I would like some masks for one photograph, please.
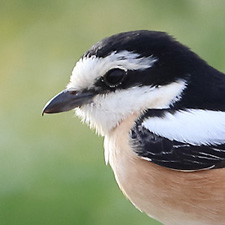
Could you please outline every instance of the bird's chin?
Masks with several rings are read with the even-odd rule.
[[[100,136],[105,136],[108,132],[108,130],[101,125],[103,123],[98,122],[96,119],[88,109],[87,111],[87,107],[81,106],[83,107],[77,107],[75,110],[75,114],[80,118],[83,123],[85,123]]]

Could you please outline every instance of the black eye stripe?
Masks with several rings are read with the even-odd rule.
[[[103,82],[108,86],[112,88],[114,88],[120,85],[124,80],[127,74],[128,73],[124,70],[119,68],[116,68],[109,70],[104,76],[102,79]]]

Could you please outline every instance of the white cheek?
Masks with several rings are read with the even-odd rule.
[[[104,135],[108,133],[111,129],[115,127],[123,120],[128,116],[134,113],[140,113],[145,110],[149,108],[166,108],[177,100],[186,86],[184,81],[180,79],[180,81],[172,83],[168,85],[157,88],[153,87],[146,86],[142,87],[136,87],[130,88],[126,90],[121,90],[110,93],[106,95],[97,95],[94,99],[92,104],[85,105],[80,108],[76,110],[76,114],[81,117],[84,122],[88,123],[90,127],[96,129],[99,134]]]

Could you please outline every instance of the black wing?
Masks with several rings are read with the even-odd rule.
[[[225,167],[225,144],[215,145],[200,145],[198,146],[189,144],[184,142],[172,141],[166,138],[155,134],[149,130],[142,126],[142,121],[137,121],[135,125],[132,129],[130,134],[131,142],[133,148],[136,153],[141,157],[145,159],[161,166],[177,170],[190,171],[196,170],[209,169],[220,168]]]

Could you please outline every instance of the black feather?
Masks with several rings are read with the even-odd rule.
[[[148,110],[135,124],[130,133],[131,144],[133,149],[139,156],[144,158],[158,165],[172,169],[190,171],[196,170],[200,170],[209,168],[212,169],[225,167],[225,143],[220,145],[203,145],[195,146],[185,142],[172,141],[164,137],[158,135],[145,128],[142,124],[144,118],[153,117],[155,116],[163,118],[166,111],[175,112],[175,110],[160,110],[157,109],[153,110]]]

